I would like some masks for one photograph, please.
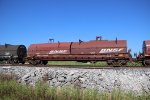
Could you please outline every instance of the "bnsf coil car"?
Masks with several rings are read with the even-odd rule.
[[[15,63],[24,63],[25,62],[24,59],[27,55],[27,51],[25,46],[23,45],[14,45],[7,44],[3,45],[0,45],[0,61],[7,61],[7,63],[12,63],[10,64]]]
[[[51,60],[73,61],[105,61],[109,64],[107,65],[119,66],[126,65],[127,63],[130,59],[130,52],[128,52],[127,47],[127,41],[125,40],[103,40],[102,41],[101,37],[97,37],[96,40],[85,42],[81,41],[77,42],[65,42],[51,43],[35,44],[31,44],[28,49],[28,57],[27,57],[30,61],[31,64],[38,64],[42,63],[43,64],[47,64],[48,61]]]

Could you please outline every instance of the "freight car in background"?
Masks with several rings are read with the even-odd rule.
[[[48,61],[106,61],[108,65],[117,66],[119,66],[126,65],[129,60],[131,59],[130,54],[127,47],[127,41],[125,40],[102,40],[102,38],[100,37],[96,37],[96,40],[95,40],[84,42],[80,40],[78,41],[80,42],[63,42],[51,43],[35,44],[31,44],[28,49],[28,54],[27,59],[28,59],[30,63],[35,65],[38,64],[47,64]]]
[[[142,62],[144,66],[149,66],[150,64],[150,40],[146,40],[144,41],[143,42],[142,53],[141,53],[137,56],[137,60],[139,61],[143,61]]]
[[[25,62],[24,58],[27,56],[27,50],[25,46],[23,45],[14,45],[7,44],[3,45],[0,45],[0,61],[5,61],[10,64],[19,63],[25,63]]]

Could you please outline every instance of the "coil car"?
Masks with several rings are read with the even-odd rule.
[[[126,65],[129,60],[131,59],[130,54],[127,47],[127,41],[125,40],[117,40],[119,39],[111,40],[102,40],[102,38],[100,37],[96,37],[96,40],[95,40],[84,42],[80,40],[78,41],[80,42],[67,42],[47,43],[35,44],[31,44],[28,49],[28,57],[27,57],[30,61],[31,64],[47,64],[48,61],[60,61],[58,60],[65,61],[105,61],[109,64],[107,65],[118,66]]]

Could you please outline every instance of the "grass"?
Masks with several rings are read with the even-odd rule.
[[[150,100],[150,94],[147,94],[143,92],[143,94],[139,96],[137,96],[133,93],[132,92],[128,92],[128,93],[118,89],[111,92],[103,92],[99,93],[97,90],[93,89],[83,89],[77,88],[73,86],[65,87],[49,87],[45,82],[41,81],[39,81],[37,82],[35,87],[30,86],[28,85],[24,85],[19,83],[15,80],[14,76],[2,74],[0,80],[0,100]]]
[[[48,65],[65,65],[63,66],[68,65],[81,66],[89,66],[93,67],[91,66],[96,67],[102,67],[107,66],[107,63],[104,61],[99,61],[93,62],[95,61],[89,62],[85,62],[71,61],[48,61]],[[143,66],[142,63],[143,62],[129,62],[128,61],[127,66]],[[0,64],[4,64],[4,61],[0,61]]]
[[[143,62],[128,62],[127,66],[143,66],[142,63]]]
[[[107,63],[104,61],[90,62],[84,62],[70,61],[50,61],[49,60],[48,65],[69,65],[82,66],[89,66],[93,67],[91,66],[98,67],[102,67],[107,66]],[[129,62],[128,61],[127,66],[143,66],[142,63],[143,62]]]
[[[95,66],[93,67],[100,66],[105,66],[108,64],[105,62],[99,62],[101,61],[97,62],[84,62],[70,61],[50,61],[49,60],[48,65],[71,65],[80,66],[78,65],[83,66]]]

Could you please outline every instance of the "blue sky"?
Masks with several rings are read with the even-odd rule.
[[[94,37],[99,35],[103,37],[103,39],[107,39],[111,40],[116,38],[120,39],[124,39],[128,41],[128,47],[132,49],[132,53],[141,51],[142,45],[142,41],[150,39],[150,0],[0,0],[0,44],[10,43],[11,44],[24,44],[28,47],[32,43],[39,43],[48,42],[48,38],[54,38],[56,42],[59,41],[78,41],[79,38],[84,41],[92,40],[96,38]]]

